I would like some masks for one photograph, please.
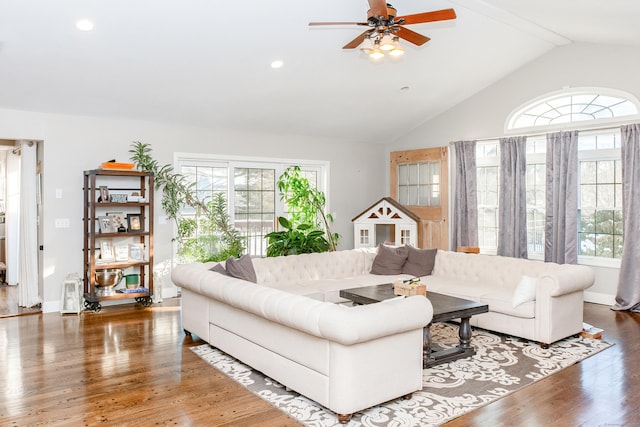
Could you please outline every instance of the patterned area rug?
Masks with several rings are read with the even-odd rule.
[[[507,395],[578,362],[611,346],[604,341],[581,338],[569,338],[553,344],[549,349],[543,349],[536,343],[474,328],[472,342],[477,352],[475,356],[423,370],[423,389],[407,400],[398,399],[356,413],[347,426],[383,426],[437,426]],[[307,426],[339,426],[337,418],[333,412],[281,385],[208,344],[191,348],[200,357],[262,398]],[[457,325],[439,323],[432,326],[434,339],[442,348],[457,345]]]

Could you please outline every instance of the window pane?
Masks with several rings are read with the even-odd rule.
[[[597,161],[597,183],[613,183],[615,178],[615,161],[611,160],[612,161]]]
[[[262,189],[266,191],[275,191],[275,170],[271,169],[266,170],[262,169]],[[315,185],[316,179],[311,182]]]
[[[605,234],[596,234],[596,256],[609,258],[613,258],[613,236]]]
[[[406,185],[408,182],[408,165],[403,164],[398,166],[398,176],[399,184],[402,185]]]
[[[618,235],[614,235],[613,243],[613,247],[614,253],[613,257],[619,259],[622,257],[623,249],[623,240],[622,236]]]
[[[613,233],[621,236],[623,232],[623,215],[622,211],[618,210],[617,209],[614,213],[613,217],[614,221]]]
[[[603,185],[597,184],[597,207],[612,207],[616,204],[614,202],[615,196],[615,185],[611,184],[601,184]]]
[[[408,187],[404,186],[400,186],[398,190],[398,193],[399,203],[403,205],[408,205]]]
[[[596,246],[595,241],[595,234],[587,233],[579,233],[580,255],[591,256],[595,256],[595,250]]]
[[[610,149],[615,148],[615,141],[614,134],[610,133],[604,133],[606,134],[601,134],[597,135],[597,149]]]
[[[596,149],[596,136],[594,135],[580,135],[579,137],[578,148],[580,150],[592,150]]]
[[[581,185],[580,192],[581,190],[581,208],[591,208],[596,207],[596,185]]]
[[[240,168],[236,168],[234,172],[234,189],[237,190],[247,190],[248,188],[248,181],[247,170],[245,169]]]
[[[609,210],[597,210],[595,218],[595,233],[601,233],[612,234],[614,229],[613,218],[613,211]]]
[[[579,230],[582,232],[587,232],[591,233],[595,232],[595,227],[596,219],[595,210],[581,210],[579,220],[580,221],[579,226]]]
[[[597,176],[596,174],[597,162],[593,161],[581,161],[580,164],[580,180],[582,184],[595,184]]]

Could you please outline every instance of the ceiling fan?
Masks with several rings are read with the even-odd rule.
[[[308,26],[337,25],[354,25],[370,27],[342,48],[345,49],[354,49],[368,40],[372,50],[378,48],[391,51],[398,47],[398,37],[406,40],[418,46],[422,45],[431,39],[403,26],[406,25],[455,19],[456,15],[454,9],[446,9],[403,16],[397,16],[397,10],[384,0],[368,0],[370,8],[367,13],[367,22],[310,22]]]

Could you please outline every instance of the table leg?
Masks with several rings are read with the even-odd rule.
[[[433,355],[431,351],[432,344],[432,340],[430,331],[431,323],[430,323],[425,327],[423,329],[423,365],[434,360]]]
[[[472,330],[470,324],[470,317],[460,318],[459,334],[459,338],[460,342],[459,347],[463,349],[467,349],[472,348],[470,343],[472,335]]]

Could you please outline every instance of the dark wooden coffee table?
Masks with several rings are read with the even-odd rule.
[[[488,312],[488,304],[449,296],[432,292],[427,292],[427,297],[433,305],[433,317],[431,323],[424,328],[423,341],[423,367],[429,367],[474,355],[476,350],[471,345],[472,330],[470,324],[471,315]],[[393,292],[393,284],[384,284],[340,290],[340,296],[357,304],[370,304],[397,297]],[[449,321],[460,318],[459,335],[459,345],[448,349],[439,349],[432,341],[430,327],[432,323]]]

